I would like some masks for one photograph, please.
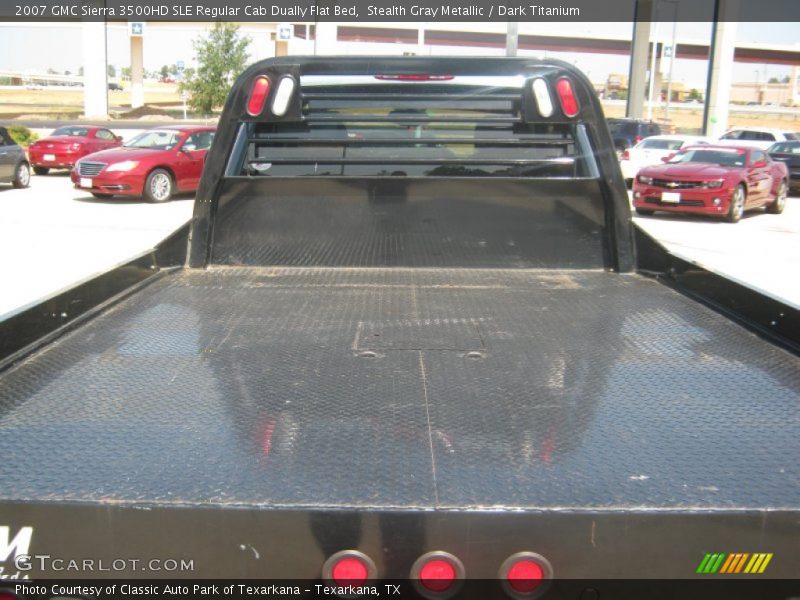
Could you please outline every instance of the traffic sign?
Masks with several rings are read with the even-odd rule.
[[[293,25],[286,23],[280,23],[277,27],[277,39],[283,41],[290,40],[292,36],[293,32]]]

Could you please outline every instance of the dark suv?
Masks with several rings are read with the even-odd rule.
[[[30,182],[30,167],[25,152],[11,137],[6,128],[0,127],[0,183],[12,183],[13,187],[22,188],[27,187]]]
[[[656,123],[639,119],[619,118],[609,118],[607,122],[613,141],[615,148],[620,155],[625,150],[632,147],[638,143],[644,138],[661,134],[661,127]]]

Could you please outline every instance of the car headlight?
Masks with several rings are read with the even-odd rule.
[[[652,185],[653,183],[653,179],[654,178],[641,175],[640,174],[637,178],[638,182],[647,185]]]
[[[707,181],[702,183],[702,187],[704,188],[711,189],[716,189],[721,188],[724,182],[723,180],[715,180],[711,181]]]
[[[129,171],[137,167],[139,163],[136,161],[129,161],[131,160],[117,163],[113,163],[106,168],[106,172],[123,171]]]

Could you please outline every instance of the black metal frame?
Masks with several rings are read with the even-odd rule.
[[[800,310],[755,290],[672,254],[640,228],[635,227],[635,236],[639,272],[656,277],[659,281],[707,305],[772,342],[800,356]]]
[[[192,223],[189,266],[201,269],[209,264],[214,240],[214,225],[222,183],[231,155],[241,155],[235,146],[251,138],[249,123],[264,122],[342,121],[340,117],[311,116],[304,114],[304,101],[308,99],[353,99],[376,98],[383,100],[398,98],[408,100],[409,96],[402,93],[319,91],[305,90],[300,86],[301,76],[314,75],[339,76],[368,76],[422,73],[430,75],[475,76],[521,76],[527,81],[537,75],[554,81],[564,75],[571,79],[581,112],[573,120],[564,116],[556,104],[553,116],[543,118],[537,111],[529,85],[523,85],[520,95],[520,117],[463,118],[463,122],[508,124],[518,122],[552,124],[583,124],[586,128],[600,176],[605,212],[605,253],[608,267],[623,272],[633,270],[634,250],[628,199],[602,109],[591,84],[586,77],[571,65],[560,61],[523,58],[475,58],[387,57],[378,62],[371,57],[281,57],[263,61],[249,68],[235,83],[224,108],[198,191]],[[277,117],[263,110],[264,116],[252,117],[245,110],[253,78],[266,74],[274,82],[287,75],[294,76],[299,88],[285,114]],[[444,86],[431,81],[432,88],[427,88],[434,98],[460,99],[465,96],[456,85],[451,95]],[[443,120],[436,117],[394,116],[392,120],[399,122],[434,122]],[[480,100],[509,99],[509,93],[504,92],[495,97],[491,94],[473,94],[465,97]],[[384,117],[358,117],[359,121],[386,122]],[[275,91],[274,86],[265,104],[269,107]],[[241,126],[249,130],[244,137],[240,132]],[[459,122],[457,116],[447,121]]]
[[[106,308],[139,290],[141,286],[151,281],[161,270],[182,266],[186,259],[189,227],[187,223],[167,238],[153,250],[127,263],[57,295],[0,322],[0,371],[4,370],[37,349],[64,334]]]

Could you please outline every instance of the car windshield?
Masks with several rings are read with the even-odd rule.
[[[125,144],[125,147],[136,148],[143,148],[163,150],[168,150],[176,146],[180,139],[180,132],[171,130],[155,130],[145,132],[135,137]]]
[[[800,134],[797,133],[787,132],[783,134],[787,140],[800,140]]]
[[[774,144],[768,149],[768,153],[777,153],[796,154],[800,154],[800,142],[779,142]]]
[[[668,161],[671,163],[713,163],[721,166],[736,167],[740,167],[745,165],[746,155],[743,150],[701,149],[691,149],[677,154]]]
[[[680,149],[682,145],[682,140],[652,139],[646,139],[638,146],[643,149],[654,150],[668,150],[672,151]]]
[[[75,127],[67,126],[56,129],[50,136],[62,136],[79,137],[83,137],[87,136],[89,129],[85,127]]]

